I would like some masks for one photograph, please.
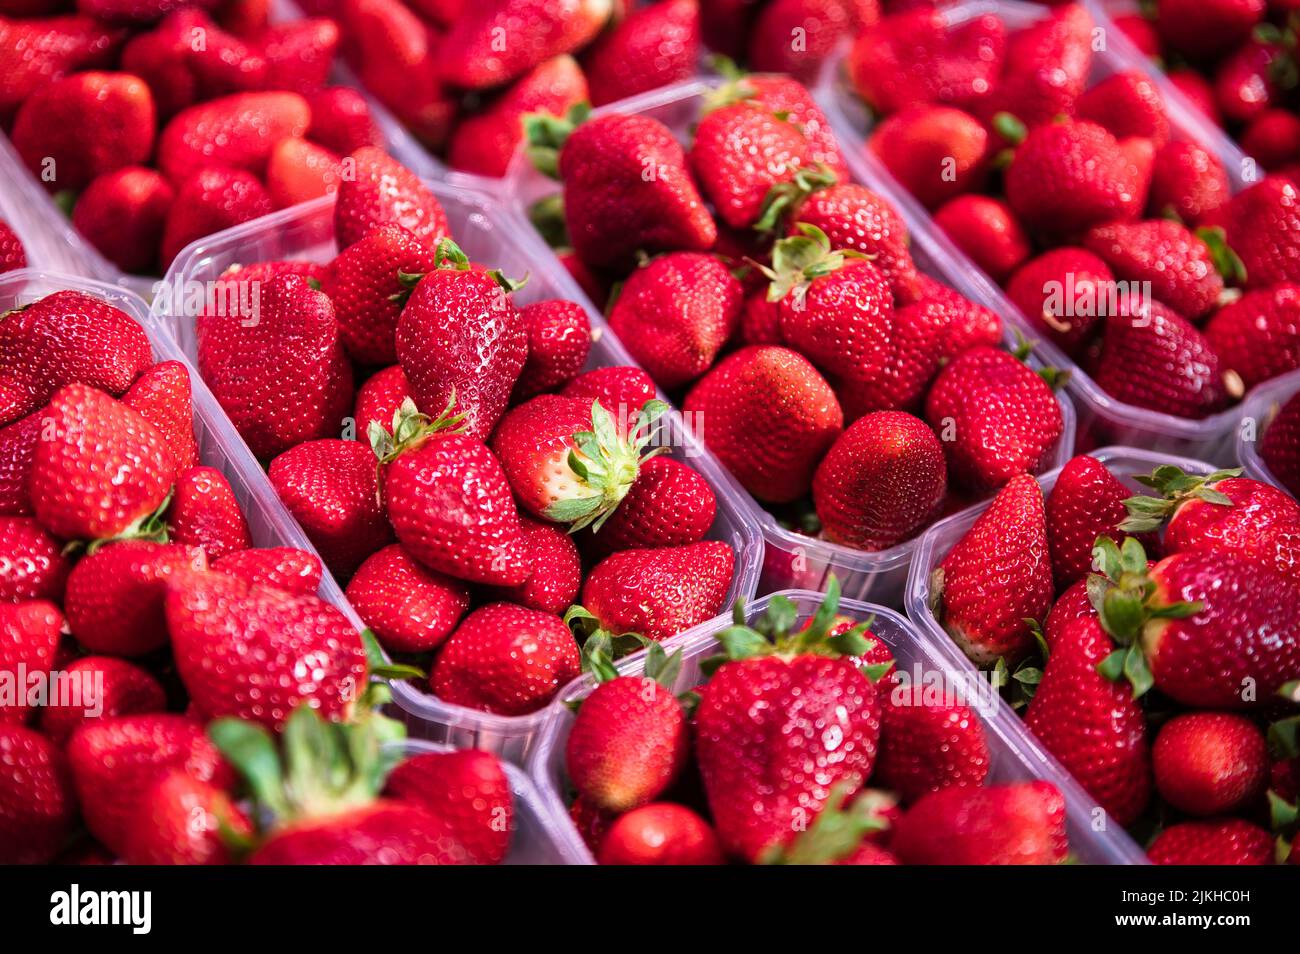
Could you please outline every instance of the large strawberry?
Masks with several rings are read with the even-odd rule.
[[[950,106],[918,105],[889,116],[873,129],[867,145],[880,159],[890,173],[928,209],[934,209],[953,197],[982,189],[989,169],[989,133],[974,116]]]
[[[584,53],[583,64],[592,92],[592,104],[599,106],[690,78],[694,75],[700,52],[700,12],[697,0],[670,0],[666,2],[631,9],[623,20],[605,33]]]
[[[1147,848],[1148,856],[1152,863],[1158,865],[1273,865],[1275,856],[1274,837],[1264,828],[1243,819],[1229,818],[1201,821],[1180,822],[1164,829]]]
[[[515,825],[511,781],[497,756],[478,750],[417,754],[399,764],[388,776],[384,795],[425,807],[443,823],[450,838],[454,838],[476,864],[499,864],[505,859],[510,847]]]
[[[1001,125],[997,116],[998,111],[1008,111],[1030,127],[1051,122],[1061,116],[1072,116],[1089,79],[1096,36],[1092,16],[1080,3],[1059,5],[1048,15],[1015,32],[1009,39],[1003,75],[979,110],[985,117],[993,117],[995,128]]]
[[[1119,529],[1130,519],[1126,502],[1132,495],[1129,489],[1114,476],[1101,461],[1087,455],[1080,455],[1071,459],[1063,466],[1047,499],[1046,508],[1047,527],[1054,576],[1058,590],[1064,590],[1087,575],[1092,566],[1094,544],[1099,536],[1107,535],[1121,542],[1124,535]],[[1150,546],[1158,541],[1148,531],[1142,537],[1143,545]],[[1125,530],[1143,531],[1139,528],[1125,525]]]
[[[630,811],[614,819],[600,839],[596,853],[598,863],[604,865],[721,865],[726,861],[716,834],[706,821],[687,807],[671,802],[656,802]]]
[[[1151,220],[1134,223],[1112,223],[1095,227],[1084,237],[1084,245],[1104,261],[1118,279],[1130,283],[1149,283],[1153,297],[1194,322],[1208,315],[1216,306],[1224,290],[1223,278],[1216,269],[1211,251],[1204,241],[1179,223],[1167,220]]]
[[[824,62],[832,56],[841,41],[859,28],[874,25],[880,17],[879,3],[875,0],[863,0],[851,3],[838,0],[775,0],[762,8],[753,25],[748,44],[748,61],[753,69],[791,74],[803,82],[815,83]]]
[[[7,697],[0,705],[0,723],[24,723],[31,710],[27,703],[27,690],[35,682],[49,677],[64,624],[63,616],[55,605],[45,600],[0,604],[0,672],[6,673],[11,681]]]
[[[785,73],[741,73],[724,63],[718,66],[731,80],[708,96],[708,104],[718,106],[740,99],[751,100],[775,114],[783,116],[802,130],[808,142],[808,155],[812,162],[826,167],[841,180],[848,179],[848,168],[835,134],[827,118],[805,85]],[[720,49],[716,44],[709,44],[715,49]]]
[[[440,48],[441,76],[451,84],[469,89],[479,89],[502,85],[546,59],[579,49],[596,36],[612,15],[612,0],[500,0],[479,6],[469,5],[444,38]]]
[[[346,248],[380,226],[395,225],[403,228],[430,246],[450,234],[444,210],[437,198],[412,172],[376,146],[362,146],[349,155],[345,162],[351,165],[352,175],[344,177],[339,189],[334,216],[335,236],[340,248]]]
[[[60,850],[76,818],[76,799],[66,757],[52,741],[34,730],[18,725],[0,723],[0,862],[9,865],[50,863]]]
[[[1162,798],[1173,807],[1192,815],[1205,816],[1228,814],[1249,809],[1268,786],[1268,748],[1263,731],[1248,718],[1234,713],[1195,712],[1177,715],[1161,726],[1152,748],[1152,763],[1156,786]]]
[[[204,168],[214,166],[262,174],[273,147],[282,139],[303,137],[311,121],[310,109],[306,101],[295,93],[276,91],[272,92],[242,92],[201,103],[180,112],[164,127],[159,137],[157,167],[177,185]]]
[[[697,126],[689,160],[696,179],[723,221],[735,228],[750,227],[760,219],[765,199],[775,186],[793,181],[797,172],[810,163],[807,139],[798,127],[747,99],[707,112]]]
[[[1300,196],[1296,184],[1281,176],[1271,176],[1239,193],[1204,224],[1223,227],[1228,244],[1238,257],[1244,269],[1246,288],[1265,289],[1278,283],[1300,280],[1300,252],[1297,248],[1296,232],[1300,227]]]
[[[0,23],[0,115],[8,125],[19,106],[37,90],[68,73],[80,70],[111,66],[126,32],[89,16],[78,14],[19,19],[6,16]]]
[[[925,796],[900,817],[890,840],[890,848],[907,864],[1012,865],[1055,865],[1064,861],[1068,850],[1064,798],[1053,784],[1042,780],[974,788],[946,788]]]
[[[390,652],[401,653],[425,652],[441,644],[451,633],[470,605],[470,594],[468,584],[421,566],[401,545],[393,544],[374,553],[360,565],[347,586],[346,595],[363,622],[372,630],[382,646]]]
[[[1218,357],[1223,369],[1240,379],[1241,387],[1247,390],[1264,381],[1300,367],[1300,284],[1287,281],[1262,290],[1250,291],[1217,312],[1206,325],[1205,334],[1208,344]]]
[[[128,825],[123,848],[123,859],[130,864],[179,865],[231,864],[236,856],[235,846],[252,835],[252,825],[228,794],[210,783],[196,779],[182,771],[172,770],[159,778],[142,796],[138,810]]]
[[[234,576],[247,583],[272,587],[294,593],[315,593],[320,586],[323,574],[323,567],[319,557],[312,553],[291,547],[271,547],[242,550],[223,556],[211,565],[212,570]]]
[[[77,231],[107,259],[125,272],[148,273],[159,267],[159,252],[167,218],[176,194],[172,186],[158,171],[138,166],[127,166],[98,176],[81,192],[73,209],[72,222]]]
[[[259,179],[252,173],[243,170],[220,167],[205,167],[178,182],[175,197],[168,210],[164,225],[160,249],[160,261],[168,265],[193,241],[270,213],[274,209],[271,197]]]
[[[15,603],[31,600],[62,600],[70,565],[69,559],[63,552],[63,546],[46,532],[35,519],[24,517],[2,517],[0,521],[0,566],[4,566],[4,572],[0,573],[0,602]]]

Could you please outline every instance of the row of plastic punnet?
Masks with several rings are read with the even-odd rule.
[[[1102,390],[1090,376],[1052,342],[1044,340],[991,278],[934,226],[927,212],[863,145],[872,124],[872,116],[847,81],[843,54],[825,68],[817,97],[838,132],[856,176],[879,184],[902,210],[914,232],[928,232],[956,286],[968,296],[994,310],[1036,341],[1034,352],[1048,364],[1071,371],[1067,389],[1078,411],[1079,447],[1118,444],[1140,446],[1175,454],[1187,454],[1225,464],[1232,462],[1236,429],[1242,413],[1240,405],[1197,421],[1152,411],[1120,402]],[[1196,141],[1222,160],[1234,191],[1238,191],[1263,175],[1225,136],[1219,135],[1181,95],[1143,59],[1113,26],[1104,32],[1104,48],[1095,53],[1089,86],[1115,73],[1138,69],[1149,71],[1164,97],[1174,139]],[[979,0],[944,8],[949,22],[958,23],[989,12],[1001,18],[1011,30],[1022,28],[1048,14],[1048,7],[1008,0]]]
[[[327,262],[338,252],[333,236],[333,203],[327,198],[288,209],[195,242],[178,256],[166,278],[168,292],[156,297],[154,310],[191,360],[197,356],[194,323],[181,306],[194,289],[203,290],[231,266],[285,258]],[[575,284],[532,234],[529,226],[487,195],[450,185],[428,182],[446,211],[452,234],[473,261],[499,267],[515,278],[528,274],[528,282],[515,296],[519,303],[559,298],[584,302]],[[412,682],[394,683],[394,695],[413,736],[494,751],[520,763],[549,714],[546,709],[524,716],[505,717],[445,703]],[[729,478],[672,414],[660,436],[672,454],[698,470],[714,488],[718,510],[709,537],[730,543],[735,555],[735,572],[726,605],[755,594],[762,560],[762,538]],[[635,364],[611,335],[602,333],[599,316],[591,316],[597,332],[588,361],[589,367]],[[239,442],[249,468],[260,469],[243,442]],[[345,605],[344,596],[331,581],[336,600]]]
[[[232,425],[191,364],[141,298],[121,286],[47,271],[25,269],[0,275],[0,313],[31,303],[60,290],[73,290],[104,299],[136,320],[145,330],[157,361],[177,361],[186,365],[191,378],[195,433],[202,463],[224,473],[247,520],[255,547],[294,547],[310,550],[310,542],[278,498]],[[505,765],[514,801],[515,831],[507,863],[566,864],[581,862],[580,846],[566,824],[556,824],[531,783],[516,766]],[[332,578],[325,576],[319,595],[347,612],[354,625],[361,625]],[[446,747],[412,739],[405,746],[411,753],[442,750]]]
[[[1071,853],[1081,862],[1091,864],[1146,864],[1145,854],[1119,826],[1108,824],[1109,819],[1076,781],[1036,744],[1012,710],[969,663],[952,658],[903,616],[887,607],[843,599],[838,612],[860,621],[874,617],[870,632],[890,646],[899,670],[916,686],[943,690],[946,698],[962,699],[977,712],[985,732],[991,760],[988,783],[996,784],[1043,779],[1055,784],[1065,797]],[[565,749],[574,714],[567,705],[560,705],[529,760],[530,773],[554,820],[571,825],[568,809],[572,794],[565,768]],[[720,650],[716,634],[731,624],[730,616],[721,616],[672,640],[672,648],[681,648],[684,664],[673,688],[677,693],[693,688],[702,682],[700,663]],[[796,603],[801,621],[811,617],[823,599],[822,594],[800,589],[764,596],[749,607],[750,620],[762,614],[775,595],[783,595]],[[565,703],[583,699],[596,687],[589,676],[569,686],[560,699]],[[624,661],[619,668],[625,675],[642,673],[643,659]],[[583,851],[587,863],[595,862],[588,849]]]
[[[792,588],[821,590],[832,571],[839,577],[845,597],[901,607],[909,562],[916,543],[915,539],[882,551],[870,552],[817,539],[786,527],[732,479],[731,484],[744,500],[762,531],[766,547],[760,593]],[[720,80],[695,80],[667,87],[600,108],[595,115],[636,113],[658,119],[684,141],[700,114],[705,96]],[[961,266],[937,242],[922,216],[908,219],[912,234],[912,253],[918,267],[924,272],[970,296],[960,279]],[[509,173],[510,198],[524,214],[535,203],[559,191],[560,184],[533,170],[524,153],[517,153]],[[1075,436],[1075,408],[1062,394],[1060,401],[1064,426],[1062,437],[1046,468],[1058,466],[1071,455]],[[855,169],[855,179],[876,191],[882,191],[873,168]],[[1007,343],[1013,344],[1013,330],[1008,326]]]
[[[1300,369],[1264,383],[1254,389],[1243,407],[1242,425],[1238,430],[1236,447],[1237,463],[1245,470],[1245,475],[1274,485],[1293,493],[1292,489],[1285,486],[1260,455],[1260,445],[1278,410],[1294,397],[1300,393]]]

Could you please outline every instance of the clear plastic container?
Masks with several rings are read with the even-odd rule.
[[[332,199],[323,198],[256,220],[196,242],[180,253],[165,279],[170,291],[155,300],[154,311],[191,360],[197,355],[193,319],[177,314],[171,304],[185,301],[185,290],[205,287],[232,265],[288,258],[327,262],[335,255]],[[603,321],[525,221],[487,195],[450,185],[428,182],[446,211],[452,234],[472,260],[489,263],[515,278],[528,274],[530,280],[515,296],[520,303],[557,298],[572,299],[589,307],[595,337],[587,367],[635,364],[612,335],[604,333]],[[413,736],[490,750],[520,763],[548,714],[546,710],[519,717],[499,716],[443,702],[412,683],[394,683],[394,694]],[[718,507],[710,538],[729,542],[735,554],[735,572],[726,605],[755,594],[762,561],[762,538],[748,508],[720,466],[684,428],[676,412],[666,422],[670,452],[700,472],[715,490]],[[250,466],[256,466],[250,451],[239,441]]]
[[[1295,395],[1300,393],[1300,369],[1263,383],[1254,389],[1244,406],[1236,442],[1237,462],[1244,470],[1246,476],[1269,483],[1290,492],[1273,473],[1259,454],[1259,444],[1280,408]]]
[[[790,589],[822,590],[829,573],[836,572],[845,597],[901,607],[909,563],[916,539],[883,551],[869,552],[816,539],[781,526],[778,520],[729,476],[732,487],[747,503],[761,528],[766,546],[760,592]],[[684,141],[699,116],[704,96],[719,84],[719,80],[689,80],[597,109],[595,115],[636,113],[658,119]],[[942,247],[922,214],[907,217],[912,233],[912,255],[919,269],[976,301],[951,250]],[[522,215],[535,203],[560,191],[560,184],[536,171],[522,152],[515,155],[508,179],[509,196]],[[1069,399],[1059,396],[1064,425],[1062,436],[1047,468],[1058,466],[1071,456],[1075,441],[1076,413]],[[869,165],[854,166],[854,179],[883,194],[876,171]],[[1006,342],[1014,346],[1015,329],[1007,324]]]
[[[1071,852],[1081,862],[1091,864],[1146,864],[1145,854],[1118,825],[1106,825],[1107,818],[1067,772],[1038,746],[1009,707],[997,696],[964,657],[956,662],[918,632],[915,626],[893,610],[857,601],[842,600],[839,612],[861,621],[874,614],[872,633],[889,645],[900,669],[932,678],[941,673],[943,684],[981,702],[976,708],[984,727],[991,758],[990,782],[1010,782],[1043,779],[1054,783],[1065,797]],[[564,765],[567,736],[575,716],[565,704],[555,706],[555,716],[529,759],[529,770],[553,818],[569,824],[569,788]],[[680,692],[699,684],[701,660],[717,652],[715,634],[730,624],[730,616],[718,618],[675,638],[673,646],[682,648],[684,664],[673,689]],[[796,602],[801,620],[810,617],[823,600],[821,593],[793,590],[781,594]],[[582,699],[595,688],[589,676],[570,685],[561,696],[561,703]],[[641,673],[643,659],[623,661],[618,668],[625,673]],[[776,593],[761,598],[750,607],[751,618],[761,614]],[[585,860],[594,861],[584,846]]]
[[[891,176],[877,157],[862,145],[871,128],[871,116],[844,76],[844,55],[825,70],[816,96],[846,148],[846,156],[855,176],[888,195],[899,207],[914,234],[928,233],[955,288],[995,311],[1037,343],[1033,351],[1046,363],[1071,372],[1067,389],[1078,413],[1078,446],[1083,449],[1108,444],[1134,445],[1174,454],[1185,454],[1224,464],[1232,463],[1235,428],[1241,415],[1240,405],[1197,421],[1143,409],[1119,401],[1107,394],[1063,351],[1039,334],[991,278],[934,226],[928,212]],[[1197,142],[1218,156],[1224,164],[1235,192],[1246,186],[1251,169],[1235,146],[1215,130],[1161,75],[1154,78],[1165,97],[1173,138]],[[1048,14],[1044,6],[1004,0],[981,0],[950,6],[943,11],[951,23],[961,22],[989,12],[998,16],[1014,31]],[[1106,48],[1094,54],[1090,86],[1116,72],[1151,68],[1116,28],[1105,33]]]

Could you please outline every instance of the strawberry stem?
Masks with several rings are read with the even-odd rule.
[[[1205,476],[1189,475],[1175,465],[1160,465],[1149,475],[1138,475],[1133,479],[1155,490],[1160,496],[1136,495],[1123,501],[1130,516],[1117,528],[1130,533],[1145,533],[1157,530],[1187,502],[1194,499],[1225,506],[1232,506],[1232,500],[1212,486],[1223,480],[1239,476],[1243,473],[1241,468],[1222,469]]]

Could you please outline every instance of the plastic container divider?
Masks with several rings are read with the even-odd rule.
[[[766,547],[760,593],[793,588],[821,590],[832,570],[838,577],[845,597],[901,607],[911,555],[916,545],[917,537],[884,551],[870,552],[817,539],[781,526],[775,517],[728,475],[733,490],[745,501],[762,531]],[[699,114],[703,97],[722,82],[716,79],[683,82],[602,107],[594,115],[638,113],[658,119],[683,139]],[[979,302],[978,292],[970,291],[962,266],[951,251],[938,243],[923,214],[908,216],[914,260],[920,270]],[[514,158],[509,175],[509,195],[522,217],[535,202],[560,191],[560,184],[533,170],[521,151]],[[1060,402],[1064,424],[1062,437],[1046,468],[1059,466],[1072,455],[1075,441],[1076,413],[1070,401],[1061,395]],[[882,194],[877,170],[868,165],[853,168],[855,180]],[[1005,339],[1009,346],[1014,345],[1015,329],[1007,325]]]
[[[180,254],[166,277],[168,292],[155,301],[154,311],[192,360],[197,352],[193,321],[174,305],[185,302],[186,292],[201,291],[232,265],[288,258],[328,262],[334,255],[332,200],[323,198],[256,220],[196,242]],[[446,184],[428,182],[447,213],[452,234],[472,260],[496,265],[515,278],[528,274],[530,280],[515,296],[520,303],[556,298],[572,299],[591,309],[566,271],[549,259],[528,225],[488,196]],[[549,714],[547,709],[519,717],[501,716],[445,703],[412,683],[394,683],[394,696],[413,736],[493,751],[519,763]],[[735,553],[735,573],[726,604],[755,595],[762,559],[762,538],[746,507],[719,466],[684,428],[677,413],[668,416],[665,433],[671,454],[695,467],[712,485],[719,505],[710,537],[730,543]],[[587,367],[635,364],[611,335],[599,333],[593,343]],[[240,445],[250,467],[257,466],[242,439]],[[603,329],[603,322],[592,314],[593,329]]]
[[[1280,408],[1295,395],[1300,393],[1300,369],[1263,383],[1254,389],[1244,406],[1236,444],[1237,462],[1244,470],[1246,476],[1271,484],[1289,492],[1294,492],[1282,484],[1259,454],[1259,444]]]
[[[1036,343],[1034,353],[1047,364],[1071,371],[1066,389],[1077,407],[1079,447],[1113,444],[1133,445],[1173,454],[1186,454],[1224,464],[1232,462],[1234,431],[1241,414],[1240,405],[1197,421],[1126,405],[1107,394],[1071,358],[1034,328],[992,279],[935,227],[928,212],[884,167],[864,145],[872,123],[869,112],[847,83],[843,55],[825,69],[816,96],[846,148],[845,153],[854,176],[888,195],[900,209],[914,234],[927,233],[955,287],[972,299],[992,309]],[[1246,187],[1241,152],[1222,136],[1210,136],[1211,128],[1163,76],[1153,77],[1165,98],[1173,139],[1196,141],[1223,161],[1234,191]],[[954,24],[988,12],[999,16],[1013,31],[1047,15],[1048,7],[1006,0],[981,0],[946,7],[943,14]],[[1111,29],[1106,48],[1094,55],[1090,86],[1114,73],[1149,68],[1123,36]]]
[[[1146,864],[1145,854],[1118,825],[1096,829],[1105,816],[1098,816],[1095,803],[1062,767],[1036,745],[1013,712],[968,663],[956,664],[902,616],[888,608],[852,600],[842,600],[839,612],[858,620],[876,616],[870,632],[888,644],[900,669],[925,686],[940,676],[945,689],[963,694],[977,711],[985,731],[991,759],[990,784],[1043,779],[1054,783],[1065,797],[1071,851],[1082,862],[1092,864]],[[564,765],[566,740],[575,715],[563,704],[555,706],[555,717],[535,747],[528,767],[553,819],[570,824],[567,799],[569,791]],[[700,684],[700,662],[717,651],[716,634],[731,623],[726,615],[695,628],[674,640],[674,646],[682,648],[684,664],[673,688],[679,693]],[[811,616],[823,600],[820,593],[792,589],[782,593],[798,606],[800,621]],[[571,684],[561,697],[563,703],[583,698],[595,688],[590,676]],[[640,674],[645,660],[638,658],[620,663],[621,672]],[[762,613],[776,593],[761,598],[750,607],[751,619]],[[594,862],[589,850],[584,850],[585,861]]]

